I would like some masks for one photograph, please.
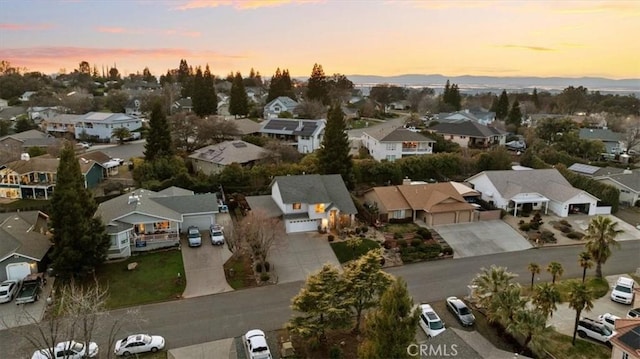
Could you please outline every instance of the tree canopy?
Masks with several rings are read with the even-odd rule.
[[[170,128],[165,114],[160,103],[156,102],[153,106],[149,122],[149,129],[144,153],[146,160],[151,161],[157,158],[162,157],[172,156],[174,152],[173,149]]]
[[[318,156],[321,174],[340,174],[348,188],[353,188],[354,183],[353,168],[348,137],[346,130],[346,125],[344,119],[344,114],[339,106],[337,105],[330,108],[321,149],[319,149]]]
[[[236,116],[246,116],[249,112],[249,108],[248,97],[245,88],[242,76],[240,72],[236,72],[232,83],[230,95],[229,110],[229,114]]]

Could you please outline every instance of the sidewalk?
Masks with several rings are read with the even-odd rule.
[[[528,357],[515,353],[511,353],[497,348],[486,339],[482,335],[475,331],[467,331],[454,328],[450,328],[482,357],[486,359],[508,359],[523,358],[527,359]]]
[[[209,359],[214,358],[221,359],[225,358],[234,359],[238,358],[238,354],[236,350],[235,339],[232,338],[225,339],[199,344],[186,347],[168,350],[167,357],[169,359]]]

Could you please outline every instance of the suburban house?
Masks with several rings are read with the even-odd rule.
[[[0,198],[11,198],[15,199],[19,198],[48,199],[53,193],[56,182],[56,175],[59,163],[59,159],[45,156],[30,158],[26,153],[22,159],[5,164],[0,166]],[[104,167],[95,161],[78,158],[82,174],[85,180],[84,184],[86,188],[95,188],[103,179]]]
[[[474,121],[464,121],[457,123],[440,123],[434,126],[428,128],[428,130],[442,135],[446,140],[450,140],[458,144],[463,148],[486,148],[497,145],[505,145],[506,139],[506,132],[491,126],[486,126]]]
[[[59,144],[59,140],[47,134],[37,130],[30,130],[5,136],[0,138],[0,164],[1,164],[19,159],[22,153],[27,153],[30,148],[38,147],[45,150],[50,146]]]
[[[263,122],[260,132],[263,136],[277,139],[295,146],[300,153],[310,153],[320,148],[322,141],[326,124],[326,120],[322,119],[318,120],[306,120],[290,119],[272,118]]]
[[[51,134],[57,137],[75,138],[75,130],[76,122],[80,119],[82,115],[65,114],[61,114],[54,117],[43,122],[45,128],[47,133]]]
[[[179,233],[186,231],[189,226],[196,226],[202,231],[208,230],[210,226],[216,223],[216,215],[219,211],[219,204],[215,194],[195,194],[191,191],[175,187],[171,187],[158,192],[143,189],[139,189],[104,202],[99,205],[95,215],[101,218],[111,239],[111,245],[108,252],[108,259],[129,257],[134,251],[146,251],[160,248],[177,246],[180,240]]]
[[[602,174],[594,177],[595,180],[612,186],[616,188],[620,191],[619,202],[626,206],[633,206],[640,202],[640,170],[636,169],[637,170],[623,170],[622,172]]]
[[[119,171],[120,162],[112,159],[109,155],[101,151],[92,151],[79,154],[76,157],[83,161],[94,161],[102,165],[104,169],[103,173],[103,177],[105,178],[117,175]]]
[[[433,153],[434,140],[422,134],[403,128],[388,128],[384,129],[365,129],[362,135],[361,145],[368,149],[373,158],[379,161],[383,160],[387,160],[392,162],[403,157],[427,154]]]
[[[271,183],[271,195],[245,197],[252,210],[261,210],[269,214],[282,216],[287,233],[316,231],[320,228],[328,230],[344,228],[352,224],[357,210],[343,181],[341,175],[337,174],[329,175],[315,175],[276,176]]]
[[[226,120],[234,123],[236,127],[237,131],[236,130],[237,135],[233,137],[238,140],[247,135],[255,135],[260,136],[261,124],[254,121],[248,118],[240,118],[238,119],[226,119]]]
[[[48,120],[60,114],[60,110],[57,106],[49,107],[37,106],[35,107],[31,107],[27,108],[28,118],[32,120],[37,124],[41,123],[40,122]]]
[[[409,180],[405,180],[403,185],[392,186],[374,187],[364,193],[363,200],[368,207],[376,209],[380,222],[387,222],[397,220],[409,220],[413,221],[422,220],[429,226],[445,224],[462,223],[473,221],[476,207],[465,199],[465,196],[472,197],[478,197],[479,193],[467,186],[456,182],[429,183],[413,183]]]
[[[171,107],[173,113],[174,112],[185,112],[189,113],[192,112],[193,108],[192,99],[189,97],[185,98],[182,98],[174,102]]]
[[[591,215],[608,213],[604,207],[601,212],[597,206],[598,198],[582,190],[575,188],[555,169],[538,169],[536,170],[513,170],[483,171],[467,179],[466,182],[470,183],[476,191],[481,192],[481,198],[501,209],[507,210],[515,216],[520,212],[539,211],[546,214],[550,210],[560,217],[566,217],[571,214],[586,214]]]
[[[10,106],[8,107],[0,108],[0,120],[4,120],[12,122],[11,126],[13,127],[15,122],[22,116],[27,116],[25,108],[18,106]]]
[[[496,112],[482,111],[472,111],[466,108],[466,110],[449,113],[439,113],[434,116],[433,120],[442,123],[459,123],[467,121],[473,121],[479,123],[483,125],[489,125],[495,121]]]
[[[263,148],[247,142],[246,141],[227,141],[201,148],[197,150],[188,157],[191,158],[195,170],[208,174],[215,174],[221,172],[227,166],[236,163],[244,167],[251,167],[255,163],[265,157],[269,152]]]
[[[624,142],[622,141],[623,135],[619,133],[614,132],[608,129],[585,128],[581,128],[579,132],[579,138],[585,140],[597,140],[602,141],[606,149],[606,153],[611,154],[618,154],[623,153],[626,148]]]
[[[615,330],[617,334],[610,339],[611,346],[612,348],[611,359],[640,359],[640,319],[630,319],[622,318],[615,321]]]
[[[130,99],[125,106],[125,114],[131,116],[138,116],[142,115],[141,106],[141,101],[138,99]]]
[[[295,109],[298,105],[298,102],[288,97],[284,96],[280,96],[267,103],[264,107],[263,117],[266,119],[278,118],[281,112],[288,112],[293,114]]]
[[[30,97],[37,93],[36,91],[26,91],[17,99],[22,102],[26,102],[30,100]]]
[[[16,279],[21,279],[30,274],[37,273],[45,271],[47,265],[46,260],[46,256],[52,244],[48,230],[48,216],[40,211],[26,211],[18,212],[0,213],[0,282],[9,278]]]
[[[142,122],[140,118],[130,116],[122,113],[91,112],[80,116],[76,119],[75,132],[75,138],[80,139],[87,137],[103,142],[110,142],[113,138],[113,130],[121,127],[126,128],[132,131],[139,130],[142,126]]]

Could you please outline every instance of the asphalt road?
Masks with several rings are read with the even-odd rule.
[[[121,145],[115,144],[97,144],[92,146],[87,152],[96,151],[101,151],[108,155],[112,158],[120,158],[127,161],[131,158],[136,157],[144,157],[144,147],[147,142],[144,139],[128,142]]]
[[[168,348],[174,348],[243,335],[249,328],[260,328],[267,331],[280,329],[291,315],[290,300],[300,289],[302,281],[280,285],[269,286],[139,307],[139,317],[145,320],[133,320],[123,325],[122,333],[146,332],[165,336]],[[583,250],[582,246],[531,249],[524,251],[413,264],[389,269],[390,273],[405,279],[415,302],[427,302],[441,300],[450,295],[465,296],[468,292],[467,285],[480,269],[494,264],[507,267],[511,271],[519,275],[518,280],[525,284],[530,282],[530,275],[527,269],[528,262],[536,262],[544,268],[551,261],[560,262],[564,268],[563,278],[579,278],[583,272],[577,263],[577,254]],[[614,249],[612,257],[603,267],[604,275],[634,272],[640,265],[640,240],[621,242],[620,249]],[[18,330],[5,330],[0,332],[0,348],[12,348],[3,351],[3,355],[8,354],[8,358],[21,358],[31,353],[33,348],[18,331],[28,330],[33,331],[33,327],[23,327]],[[103,327],[110,327],[114,318],[132,318],[125,309],[111,312],[99,321]],[[95,337],[102,349],[107,351],[105,330],[100,330]],[[550,280],[548,273],[540,273],[542,280]]]

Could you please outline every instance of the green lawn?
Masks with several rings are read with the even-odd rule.
[[[336,242],[330,244],[337,258],[341,264],[357,258],[358,258],[372,249],[380,248],[380,245],[375,241],[369,239],[363,238],[361,244],[355,250],[355,251],[351,248],[349,248],[346,241],[342,242]]]
[[[585,282],[589,288],[593,291],[595,298],[600,298],[607,294],[609,287],[608,283],[605,279],[601,279],[593,277],[587,277]],[[560,292],[562,300],[565,302],[567,302],[569,298],[570,287],[570,283],[575,282],[581,282],[581,279],[573,279],[569,280],[564,280],[556,283],[557,288]]]
[[[175,299],[183,293],[186,283],[182,256],[180,250],[169,250],[159,252],[147,253],[131,257],[122,262],[103,264],[97,271],[97,276],[101,284],[108,287],[109,295],[107,305],[109,309],[153,303]],[[127,265],[133,262],[138,262],[137,268],[132,271],[127,270]]]
[[[25,211],[40,210],[46,213],[49,212],[50,204],[50,200],[23,199],[19,199],[8,203],[0,204],[0,211],[13,212],[20,210],[21,211]]]
[[[402,234],[409,233],[417,231],[420,227],[417,225],[413,223],[407,223],[405,224],[388,224],[384,226],[383,230],[384,232],[393,233],[397,233]]]
[[[604,345],[592,341],[576,338],[576,345],[572,346],[572,337],[555,332],[554,332],[550,339],[550,342],[546,350],[556,358],[577,359],[600,359],[611,358],[611,349]]]

